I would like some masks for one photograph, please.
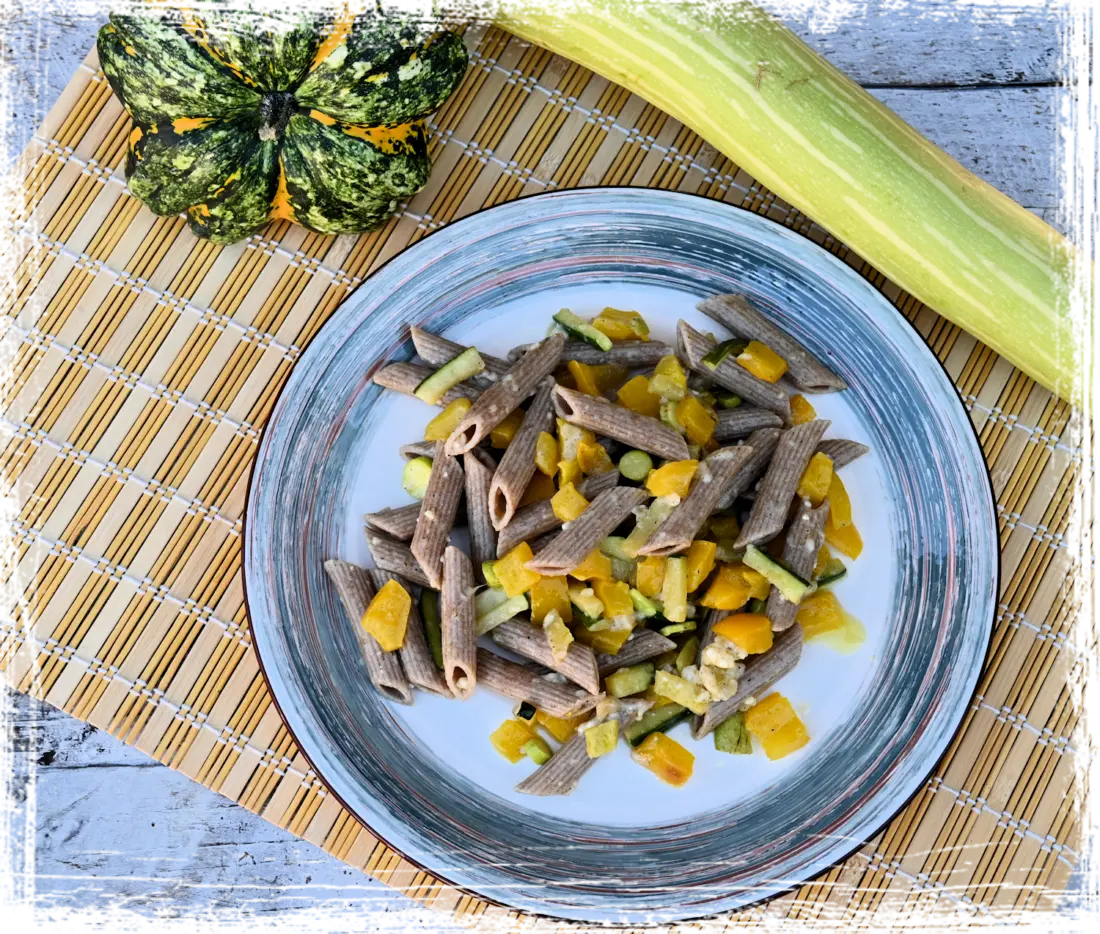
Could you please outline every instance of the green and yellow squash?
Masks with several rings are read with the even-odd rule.
[[[770,189],[809,216],[911,294],[989,345],[1044,385],[1064,395],[1080,398],[1085,382],[1079,351],[1089,335],[1071,316],[1071,297],[1076,286],[1090,292],[1091,266],[1050,226],[968,171],[818,55],[781,24],[747,0],[725,0],[719,4],[679,3],[668,0],[580,0],[564,5],[535,0],[501,0],[496,22],[520,37],[579,63],[631,90],[691,128]]]
[[[321,17],[306,13],[270,14],[238,9],[212,10],[206,4],[202,16],[166,6],[155,11],[112,16],[97,36],[100,63],[114,91],[133,120],[126,166],[129,190],[159,215],[186,213],[194,233],[219,243],[235,242],[275,219],[289,220],[328,235],[376,228],[427,182],[430,167],[423,119],[445,101],[465,75],[468,57],[460,37],[447,31],[430,32],[414,19],[373,12]]]

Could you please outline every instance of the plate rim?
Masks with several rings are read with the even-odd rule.
[[[241,520],[242,552],[242,600],[249,619],[256,664],[284,726],[297,748],[326,791],[376,839],[414,867],[461,893],[501,908],[555,921],[598,923],[610,927],[635,927],[640,923],[680,923],[713,918],[750,909],[796,890],[811,880],[844,863],[882,829],[891,823],[920,794],[944,760],[964,725],[979,680],[988,660],[996,621],[997,598],[1002,584],[1001,551],[996,528],[996,492],[977,428],[972,421],[959,387],[910,319],[900,312],[881,290],[838,257],[805,235],[762,214],[697,193],[635,186],[594,185],[534,193],[482,208],[448,223],[400,249],[362,279],[318,330],[295,362],[287,378],[274,397],[268,417],[261,426],[255,454],[250,465]],[[332,786],[301,741],[274,688],[252,622],[253,615],[249,587],[251,523],[257,469],[265,455],[272,427],[279,411],[293,389],[295,378],[325,330],[339,326],[339,319],[354,307],[352,299],[392,263],[437,235],[491,212],[514,210],[519,203],[535,200],[569,200],[631,193],[676,201],[696,201],[735,212],[762,231],[779,230],[798,235],[794,242],[816,254],[838,272],[839,276],[868,291],[887,305],[916,336],[925,356],[935,364],[961,409],[980,461],[991,514],[990,541],[995,553],[993,593],[980,661],[967,674],[966,700],[950,730],[944,732],[940,749],[914,788],[861,839],[838,850],[839,855],[814,869],[807,878],[778,886],[764,894],[714,912],[690,913],[660,911],[660,917],[646,922],[626,910],[618,912],[623,920],[594,919],[582,916],[583,909],[543,910],[510,904],[469,885],[455,881],[444,872],[427,866],[382,834]],[[410,900],[426,908],[431,907],[409,896]],[[359,871],[380,882],[364,869]]]

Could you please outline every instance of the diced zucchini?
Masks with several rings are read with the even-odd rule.
[[[702,363],[712,370],[716,370],[723,360],[730,356],[736,356],[744,350],[748,342],[740,339],[730,339],[721,342],[703,357]]]
[[[638,450],[632,450],[625,453],[620,459],[618,467],[621,474],[628,479],[637,482],[643,481],[653,467],[652,457],[646,452]]]
[[[602,617],[604,610],[604,606],[590,586],[570,581],[568,587],[570,602],[582,615],[594,621]]]
[[[435,664],[438,669],[443,670],[441,627],[440,596],[439,592],[425,587],[421,592],[420,612],[425,632],[425,636]]]
[[[679,422],[676,416],[677,401],[669,401],[667,402],[662,402],[660,409],[660,420],[668,427],[678,432],[683,433],[683,427]]]
[[[632,588],[630,591],[630,596],[637,614],[643,618],[651,618],[659,615],[661,611],[659,604],[642,594],[639,590]]]
[[[668,517],[680,502],[680,496],[670,495],[657,497],[646,507],[641,508],[641,514],[637,519],[634,529],[628,535],[622,549],[630,556],[636,556],[639,549],[647,542],[657,529]]]
[[[484,561],[482,564],[482,572],[485,582],[490,588],[499,589],[502,587],[500,580],[495,571],[495,561]]]
[[[487,590],[480,593],[475,597],[475,609],[480,600],[487,594],[493,594],[495,599],[497,594],[505,595],[505,599],[484,610],[477,609],[476,627],[477,635],[481,636],[528,609],[529,604],[526,597],[520,596],[509,598],[500,591]]]
[[[552,756],[552,752],[548,744],[540,737],[536,736],[520,747],[520,752],[530,759],[537,765],[542,765],[547,762]]]
[[[605,352],[609,351],[613,345],[611,339],[589,323],[567,309],[562,309],[553,316],[553,320],[563,328],[567,335],[575,339],[583,341]]]
[[[744,716],[742,712],[738,711],[719,725],[714,731],[714,746],[717,751],[733,754],[751,754],[752,750],[751,736],[744,723]]]
[[[524,700],[518,707],[515,712],[515,716],[520,719],[524,720],[528,722],[533,722],[537,712],[535,707]]]
[[[417,387],[414,393],[416,397],[429,404],[436,405],[448,391],[458,384],[484,370],[485,364],[477,349],[471,346],[422,381]]]
[[[682,677],[659,670],[655,674],[654,689],[657,694],[686,707],[694,713],[700,715],[704,714],[709,704],[709,694],[702,688]]]
[[[732,409],[738,407],[742,404],[742,400],[740,396],[730,392],[719,391],[715,395],[715,402],[717,406],[723,409]]]
[[[612,752],[617,744],[619,729],[618,719],[606,721],[590,728],[584,732],[587,753],[590,758],[597,758]]]
[[[664,732],[687,719],[692,715],[686,707],[676,703],[670,703],[648,711],[640,718],[627,727],[624,734],[631,747],[637,747],[650,735],[655,732]]]
[[[628,553],[626,549],[627,538],[620,536],[609,536],[602,541],[599,547],[600,551],[612,558],[617,558],[633,562],[634,556]]]
[[[699,651],[700,642],[697,636],[691,636],[684,643],[678,652],[674,663],[678,673],[682,673],[685,668],[696,663]]]
[[[668,637],[679,633],[696,631],[696,623],[691,620],[682,622],[674,623],[662,627],[658,630],[661,635]]]
[[[619,698],[643,692],[653,683],[655,668],[653,662],[644,662],[637,665],[622,668],[606,676],[605,682],[607,690],[612,696]]]
[[[774,559],[750,544],[746,549],[744,563],[761,574],[791,603],[798,604],[811,589],[810,583],[794,574]]]
[[[732,563],[741,561],[743,554],[743,550],[735,548],[733,539],[719,539],[716,544],[716,561],[723,563]]]
[[[418,500],[422,500],[426,493],[430,479],[433,462],[431,458],[424,456],[420,456],[409,460],[405,464],[402,476],[402,486],[407,494]]]
[[[483,590],[479,590],[475,596],[475,616],[481,616],[506,602],[509,599],[507,593],[503,589],[491,588],[487,588]]]
[[[745,612],[753,614],[761,614],[766,612],[767,600],[755,597],[750,599],[745,609]]]
[[[816,581],[819,586],[823,586],[834,582],[844,577],[847,572],[846,566],[837,557],[831,557],[828,561]]]
[[[687,620],[687,563],[685,558],[679,557],[671,558],[667,559],[662,592],[663,615],[670,623],[681,623]]]
[[[610,557],[612,577],[615,581],[630,583],[633,580],[635,572],[635,561],[628,559],[624,559],[616,557]]]

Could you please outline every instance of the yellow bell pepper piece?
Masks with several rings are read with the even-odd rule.
[[[541,580],[541,575],[525,567],[526,562],[532,560],[534,556],[530,545],[522,541],[504,556],[495,562],[493,569],[508,597],[516,597],[525,593]]]
[[[552,737],[559,742],[564,743],[574,735],[578,726],[588,718],[590,714],[582,714],[577,717],[565,719],[552,716],[541,710],[536,710],[535,718],[536,722],[549,732]]]
[[[829,590],[818,590],[806,596],[799,605],[796,616],[797,622],[802,626],[804,637],[808,639],[820,634],[842,628],[845,624],[845,613],[835,594]]]
[[[430,420],[425,428],[424,441],[445,441],[471,408],[472,400],[463,397],[454,400],[445,407],[440,413]]]
[[[792,422],[793,426],[813,421],[816,417],[816,411],[806,398],[800,394],[796,394],[790,398],[790,403]]]
[[[863,547],[862,539],[854,524],[849,524],[839,528],[835,527],[831,513],[826,521],[825,530],[825,539],[827,543],[846,556],[853,560],[859,557]]]
[[[506,449],[513,439],[522,421],[523,414],[517,409],[511,413],[490,432],[490,443],[492,447],[499,449]]]
[[[588,555],[581,564],[569,572],[569,575],[578,580],[609,579],[613,578],[610,559],[597,548]]]
[[[691,593],[698,589],[709,575],[715,566],[716,542],[697,540],[692,542],[686,554],[687,566],[687,592]]]
[[[573,377],[577,390],[583,393],[596,396],[602,395],[599,383],[597,367],[574,360],[570,360],[567,364],[567,369]]]
[[[596,595],[604,605],[604,615],[608,618],[620,616],[633,616],[634,610],[633,603],[630,597],[629,586],[625,581],[609,580],[596,580],[591,584]]]
[[[557,439],[551,434],[547,432],[540,432],[536,441],[535,460],[537,469],[547,476],[552,478],[558,469],[559,451]]]
[[[682,787],[693,775],[694,756],[686,748],[660,731],[650,734],[632,754],[633,758],[663,781],[675,787]]]
[[[699,604],[705,607],[720,610],[737,610],[751,598],[765,599],[770,591],[770,585],[759,572],[740,564],[722,564]]]
[[[695,444],[704,445],[711,441],[716,425],[716,419],[694,395],[689,393],[677,405],[675,415],[678,423],[683,427],[689,441]]]
[[[835,527],[839,529],[851,524],[852,520],[851,502],[844,485],[834,470],[828,488],[828,495],[830,503],[830,517]]]
[[[551,498],[551,504],[554,515],[564,523],[573,521],[579,517],[589,505],[589,501],[578,491],[573,483],[566,483]]]
[[[714,625],[713,632],[730,640],[748,654],[758,654],[768,651],[773,645],[773,636],[770,621],[766,615],[761,613],[736,613],[724,618]]]
[[[767,696],[744,713],[744,721],[746,728],[759,739],[769,759],[776,760],[806,745],[809,741],[808,732],[787,698],[780,694],[776,693]]]
[[[541,624],[551,611],[556,611],[564,621],[568,622],[572,621],[572,605],[570,601],[566,579],[559,576],[543,577],[532,586],[530,593],[531,615],[533,621]]]
[[[710,532],[715,538],[725,540],[735,540],[740,533],[740,524],[735,516],[717,516],[710,519],[709,526]]]
[[[540,472],[536,472],[529,482],[518,505],[523,506],[549,499],[555,494],[555,485],[553,479]]]
[[[537,736],[529,725],[524,721],[517,718],[507,720],[490,735],[490,740],[495,749],[510,762],[514,764],[520,761],[524,756],[521,750],[522,746]]]
[[[558,462],[558,481],[559,487],[579,482],[583,477],[583,473],[576,459],[562,460]]]
[[[612,630],[589,630],[582,626],[577,626],[575,632],[576,642],[589,646],[594,652],[612,655],[617,654],[631,635],[632,629]]]
[[[645,340],[649,338],[649,329],[643,317],[636,311],[626,311],[607,307],[590,323],[613,341]]]
[[[657,394],[663,399],[672,400],[679,400],[684,397],[687,387],[687,375],[679,361],[675,355],[667,355],[658,362],[654,371],[654,375],[650,380],[650,391]]]
[[[809,500],[815,508],[823,502],[828,492],[833,474],[833,461],[826,455],[819,452],[812,456],[799,482],[797,489],[798,496]]]
[[[603,445],[595,441],[590,442],[583,440],[578,444],[576,461],[583,474],[603,473],[613,470],[615,466]]]
[[[652,598],[658,595],[662,590],[666,567],[666,558],[658,556],[648,556],[636,565],[636,587],[644,596]]]
[[[365,630],[373,636],[383,650],[394,651],[401,648],[404,641],[411,604],[411,597],[401,584],[394,580],[389,580],[378,590],[365,611],[361,622]]]
[[[655,418],[659,417],[661,401],[660,396],[651,391],[649,378],[639,375],[626,382],[617,392],[617,397],[619,404],[632,411]]]
[[[831,560],[832,556],[827,545],[823,544],[819,550],[812,576],[815,580],[822,574],[829,561]]]
[[[752,340],[740,354],[735,358],[738,363],[759,379],[771,383],[777,382],[787,371],[788,364],[770,348],[758,341]]]
[[[687,496],[691,482],[698,468],[699,460],[692,459],[670,462],[650,472],[646,480],[646,489],[656,497],[672,495],[677,495],[682,498]]]

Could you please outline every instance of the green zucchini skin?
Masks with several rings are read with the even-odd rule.
[[[195,234],[225,244],[250,235],[274,219],[290,219],[322,234],[354,233],[379,227],[402,201],[424,186],[431,170],[422,118],[438,107],[462,81],[469,58],[460,37],[450,33],[429,34],[409,18],[370,13],[343,24],[299,12],[267,14],[245,8],[189,14],[112,15],[97,37],[101,64],[111,86],[134,121],[125,168],[131,193],[161,216],[185,212]]]

